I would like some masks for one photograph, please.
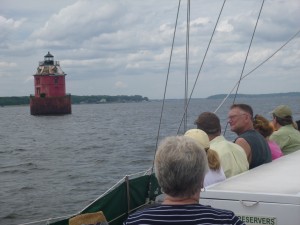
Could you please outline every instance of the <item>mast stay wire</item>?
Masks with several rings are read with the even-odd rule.
[[[208,52],[210,46],[214,35],[215,33],[216,28],[219,22],[221,15],[223,11],[224,6],[226,2],[226,0],[224,0],[216,22],[210,39],[206,50],[201,64],[196,78],[194,83],[190,94],[186,105],[184,110],[184,114],[183,115],[177,131],[177,134],[179,134],[180,129],[186,114],[187,114],[187,110],[192,96],[195,88],[203,66]]]
[[[176,18],[174,29],[173,37],[172,42],[170,54],[168,66],[167,74],[166,78],[164,91],[163,100],[161,108],[161,112],[159,121],[159,125],[157,133],[156,143],[154,157],[155,158],[156,153],[158,145],[160,133],[161,126],[164,109],[165,102],[166,96],[167,87],[170,71],[174,46],[175,39],[177,27],[179,12],[180,10],[181,0],[178,1],[178,6]],[[153,172],[154,166],[154,159],[153,161],[151,171],[152,172]]]
[[[186,37],[186,57],[185,74],[185,80],[184,97],[184,109],[186,108],[188,101],[188,89],[189,71],[189,46],[190,22],[190,0],[188,0],[187,3],[187,12]],[[187,113],[185,113],[184,120],[184,133],[187,129],[187,117],[188,117]]]
[[[274,56],[290,42],[300,33],[300,30],[298,30],[295,34],[290,37],[285,43],[269,56],[255,67],[250,71],[246,74],[242,76],[241,80],[242,80],[248,76],[264,64]],[[238,84],[239,81],[238,81],[231,90],[222,101],[219,106],[218,106],[214,112],[215,113],[219,112],[218,111],[228,98],[232,93]]]
[[[236,95],[237,95],[241,80],[242,80],[242,78],[244,71],[248,58],[250,50],[252,46],[253,41],[256,31],[256,30],[259,20],[262,10],[265,0],[263,0],[262,3],[256,22],[252,35],[249,45],[246,56],[244,62],[243,66],[238,83],[234,97],[233,102],[234,105],[236,99]]]

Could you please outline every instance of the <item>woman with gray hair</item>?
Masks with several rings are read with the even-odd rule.
[[[202,224],[235,224],[237,225],[244,224],[233,212],[221,209],[217,209],[199,204],[200,194],[203,184],[205,175],[208,169],[208,164],[205,150],[195,142],[192,138],[186,136],[166,137],[161,143],[158,148],[155,159],[155,169],[157,178],[160,186],[165,194],[165,198],[161,205],[156,205],[136,212],[130,215],[123,225],[133,225],[142,224],[146,225],[183,224],[191,225]]]

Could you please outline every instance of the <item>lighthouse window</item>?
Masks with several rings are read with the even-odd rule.
[[[58,84],[58,77],[55,77],[54,79],[54,83],[57,84]]]
[[[36,78],[36,84],[39,85],[40,83],[40,78]]]

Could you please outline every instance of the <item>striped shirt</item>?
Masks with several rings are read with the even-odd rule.
[[[245,225],[233,212],[226,210],[213,208],[209,206],[206,206],[198,204],[193,204],[191,205],[159,205],[147,208],[136,212],[130,215],[127,219],[123,224],[124,225],[168,225],[172,224],[181,225],[195,225],[199,224],[212,225],[220,224],[227,225]]]

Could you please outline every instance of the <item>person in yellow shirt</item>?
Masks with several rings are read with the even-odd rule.
[[[239,174],[248,170],[249,169],[249,165],[246,154],[242,147],[236,144],[225,139],[225,137],[221,135],[221,127],[219,118],[214,113],[210,112],[205,112],[200,114],[195,122],[197,129],[200,129],[207,133],[210,141],[210,147],[215,150],[218,154],[221,162],[221,165],[227,178]]]

